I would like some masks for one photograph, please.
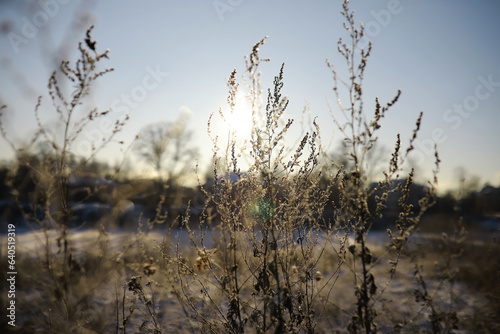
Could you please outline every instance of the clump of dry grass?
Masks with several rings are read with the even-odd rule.
[[[370,190],[366,183],[367,166],[364,160],[377,140],[376,134],[386,113],[398,100],[400,92],[384,106],[377,100],[374,116],[369,120],[364,112],[362,84],[367,59],[371,51],[371,43],[367,51],[358,47],[365,28],[356,26],[348,2],[344,2],[342,15],[346,18],[345,26],[351,41],[349,46],[339,39],[339,51],[345,58],[350,75],[347,81],[340,80],[332,64],[328,64],[334,76],[336,97],[340,100],[338,81],[347,89],[349,101],[338,106],[347,119],[345,125],[334,118],[348,146],[353,169],[347,170],[340,165],[339,172],[322,187],[322,157],[318,125],[313,121],[314,131],[305,135],[294,149],[286,146],[285,138],[294,121],[282,119],[289,100],[283,94],[284,65],[280,70],[267,94],[267,104],[261,105],[260,65],[267,60],[260,57],[260,49],[266,39],[256,43],[247,59],[245,76],[253,118],[252,132],[248,147],[241,149],[236,144],[235,134],[229,130],[226,146],[220,148],[219,137],[211,136],[214,143],[214,176],[212,189],[205,189],[208,203],[199,227],[216,229],[219,235],[218,252],[209,255],[203,238],[197,238],[191,233],[191,243],[196,247],[202,273],[180,265],[178,273],[183,300],[202,330],[241,333],[251,328],[259,332],[316,332],[318,327],[329,326],[324,315],[335,304],[330,300],[342,268],[353,278],[353,305],[342,311],[350,315],[347,331],[370,333],[377,331],[377,306],[396,272],[402,250],[426,209],[433,204],[435,180],[429,184],[427,193],[416,208],[408,201],[415,171],[409,171],[404,182],[396,182],[404,172],[405,159],[411,151],[420,127],[422,113],[418,118],[407,148],[403,150],[399,135],[387,170],[377,188]],[[369,247],[367,240],[374,219],[381,216],[389,195],[400,191],[400,212],[393,230],[388,230],[390,253],[384,254],[391,258],[384,286],[379,290],[379,279],[374,268],[381,263]],[[239,87],[234,70],[229,77],[228,114],[235,111],[235,97]],[[339,192],[332,216],[324,216],[324,209],[335,187]],[[319,269],[328,252],[334,253],[335,262],[326,272]],[[369,210],[368,200],[372,193],[381,189],[381,194],[375,197],[375,210]],[[245,172],[240,171],[239,161],[244,155],[250,163]],[[193,299],[202,301],[208,313],[201,312]],[[196,285],[203,292],[201,297],[196,290],[188,288]],[[351,231],[355,235],[351,243],[347,236]],[[439,167],[439,159],[436,152],[436,174]],[[216,212],[216,220],[212,219],[212,212]],[[220,114],[223,119],[227,116],[221,110]],[[188,222],[184,227],[191,232]]]
[[[322,211],[329,192],[318,187],[320,178],[317,139],[317,130],[305,135],[290,156],[284,138],[293,121],[283,121],[282,117],[288,105],[288,98],[282,94],[283,85],[284,65],[275,77],[273,90],[269,88],[265,107],[261,106],[261,87],[259,69],[262,62],[258,49],[265,43],[264,39],[255,45],[247,58],[246,79],[250,93],[249,100],[252,108],[253,124],[248,152],[237,152],[235,134],[229,130],[227,147],[220,149],[217,137],[213,137],[214,147],[214,176],[212,189],[204,189],[208,198],[207,207],[200,223],[201,228],[211,228],[218,231],[217,252],[208,252],[204,241],[190,234],[192,243],[197,249],[204,273],[198,273],[183,266],[179,267],[178,276],[181,283],[181,295],[193,317],[199,322],[200,327],[209,331],[225,331],[239,333],[251,328],[263,333],[271,330],[281,332],[305,330],[312,333],[317,324],[313,317],[316,300],[315,292],[322,277],[317,270],[317,264],[322,252],[315,252],[321,226],[326,226],[322,220]],[[239,87],[234,70],[228,79],[229,94],[228,98],[229,114],[234,112],[234,101]],[[239,160],[241,154],[247,154],[251,162],[245,172],[240,171]],[[209,315],[199,312],[199,304],[191,302],[196,297],[205,304]],[[186,287],[198,286],[201,290],[202,296],[193,290]],[[209,208],[216,212],[216,220],[210,218]]]
[[[45,319],[44,325],[52,331],[71,332],[92,321],[88,316],[92,299],[95,295],[96,287],[106,275],[99,275],[100,270],[113,271],[108,258],[76,253],[69,227],[74,216],[70,204],[69,182],[72,177],[79,176],[87,163],[93,159],[99,150],[113,141],[116,134],[121,131],[128,118],[117,119],[110,135],[92,143],[87,156],[81,156],[76,147],[85,132],[95,121],[107,116],[110,110],[100,111],[96,108],[87,108],[86,99],[90,94],[95,81],[113,70],[109,68],[101,69],[101,62],[109,57],[109,50],[100,53],[96,47],[96,42],[91,35],[93,27],[89,27],[83,41],[78,44],[79,58],[72,64],[68,61],[62,61],[58,69],[51,74],[48,83],[48,91],[52,107],[61,131],[53,131],[51,126],[44,123],[41,115],[42,97],[38,98],[34,113],[37,124],[37,130],[26,147],[17,147],[9,138],[0,117],[0,132],[14,150],[21,164],[28,168],[28,173],[35,185],[30,210],[26,210],[22,205],[17,187],[13,187],[14,196],[22,213],[22,218],[34,228],[40,228],[43,234],[38,240],[43,246],[34,262],[41,277],[28,279],[35,285],[34,290],[44,297],[41,306]],[[35,165],[23,160],[30,155],[30,150],[42,147],[42,157]],[[101,253],[105,253],[106,235],[102,228],[95,245]]]

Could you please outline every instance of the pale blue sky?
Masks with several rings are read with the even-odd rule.
[[[282,62],[286,62],[284,91],[291,100],[287,116],[297,119],[295,127],[299,133],[302,109],[308,102],[312,115],[317,116],[325,139],[332,132],[335,140],[341,138],[332,123],[326,100],[335,106],[332,76],[325,64],[326,57],[342,70],[344,65],[336,50],[337,39],[344,34],[340,13],[341,1],[252,0],[119,1],[5,1],[0,1],[0,21],[3,25],[0,40],[0,102],[8,104],[6,123],[15,140],[23,140],[34,128],[33,108],[38,94],[46,94],[46,82],[59,56],[73,57],[76,43],[83,38],[85,27],[95,24],[93,35],[98,41],[97,49],[111,48],[109,66],[116,70],[101,79],[92,100],[101,108],[124,106],[121,94],[130,94],[153,69],[166,74],[136,107],[130,109],[131,121],[119,138],[129,143],[142,126],[155,122],[176,119],[181,109],[191,109],[191,129],[195,134],[194,140],[201,153],[200,164],[206,166],[211,155],[206,128],[207,117],[225,103],[227,91],[225,81],[234,67],[243,74],[244,57],[263,36],[269,36],[261,56],[271,58],[271,62],[262,66],[264,87],[268,87]],[[367,108],[371,106],[376,95],[386,102],[400,88],[403,95],[382,124],[381,143],[389,149],[393,149],[396,133],[401,132],[405,144],[420,111],[425,111],[416,159],[422,174],[430,171],[433,157],[426,148],[428,143],[438,139],[442,168],[439,183],[448,188],[456,178],[455,167],[464,167],[469,174],[480,176],[482,181],[500,186],[500,19],[500,1],[438,0],[387,0],[381,1],[353,0],[350,5],[356,12],[356,19],[365,23],[374,48],[367,67],[364,90]],[[27,21],[41,26],[23,43],[14,47],[7,34],[13,32],[21,36]],[[0,160],[12,157],[11,149],[0,139]],[[103,156],[117,158],[118,146],[110,146]],[[74,30],[76,18],[82,24]],[[226,5],[224,13],[216,7]]]

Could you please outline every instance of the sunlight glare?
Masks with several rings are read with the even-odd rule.
[[[228,123],[229,129],[234,132],[237,139],[242,141],[250,139],[252,124],[252,111],[251,106],[247,99],[239,93],[238,94],[237,101],[233,113],[229,113],[225,116]]]

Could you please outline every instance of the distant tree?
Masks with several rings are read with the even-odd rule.
[[[165,122],[160,123],[154,123],[146,126],[139,131],[138,139],[134,147],[135,152],[148,163],[152,165],[160,176],[161,173],[162,163],[167,152],[167,148],[170,140],[169,135],[169,128],[172,124]]]
[[[38,185],[41,178],[40,175],[42,173],[37,173],[42,163],[39,157],[35,154],[25,151],[21,151],[16,154],[16,159],[17,161],[13,171],[12,178],[10,181],[9,185],[15,193],[18,200],[23,201],[30,201],[37,203],[44,200],[43,191],[39,190],[43,188]]]
[[[377,181],[376,179],[386,167],[387,158],[390,153],[387,148],[377,143],[374,143],[373,147],[365,152],[363,166],[365,171],[364,173],[365,183],[369,184],[369,183]],[[328,155],[331,161],[334,161],[337,168],[341,168],[348,174],[355,171],[355,164],[351,154],[351,149],[346,142],[341,142],[338,146],[338,148]]]
[[[84,164],[84,163],[81,162],[82,166],[80,170],[82,174],[86,174],[92,176],[103,176],[112,172],[114,170],[113,169],[107,162],[103,161],[94,160]]]
[[[470,175],[464,167],[458,167],[454,170],[457,182],[456,198],[462,198],[469,195],[477,192],[481,187],[481,182],[480,177],[474,175]]]
[[[10,193],[11,189],[9,185],[10,170],[7,166],[4,166],[0,167],[0,199],[4,199],[9,198]]]
[[[173,182],[174,177],[182,174],[194,159],[197,151],[190,146],[191,133],[187,128],[188,114],[184,113],[174,122],[163,122],[150,124],[141,129],[133,149],[135,153],[154,168],[158,176],[162,180],[162,176],[166,173],[168,181]]]

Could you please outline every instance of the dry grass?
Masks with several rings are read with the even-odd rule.
[[[89,29],[74,68],[63,62],[60,73],[72,82],[79,82],[77,94],[68,100],[55,73],[51,78],[49,87],[53,105],[65,126],[59,143],[41,125],[32,143],[41,141],[54,148],[42,163],[31,166],[39,196],[34,203],[44,208],[43,215],[24,215],[40,229],[19,236],[17,259],[19,276],[17,301],[18,315],[15,332],[44,333],[331,333],[420,332],[437,333],[498,331],[500,261],[496,260],[498,243],[477,242],[465,232],[460,218],[444,222],[448,230],[426,235],[417,233],[423,216],[434,201],[440,160],[436,149],[434,177],[414,200],[415,172],[407,162],[423,118],[419,115],[407,146],[397,136],[394,149],[375,189],[368,184],[368,175],[372,176],[368,162],[384,119],[401,94],[384,104],[378,100],[372,116],[365,111],[362,85],[371,43],[366,50],[359,48],[365,27],[356,23],[346,0],[342,10],[347,37],[338,41],[338,50],[345,60],[349,77],[342,81],[333,64],[327,63],[333,75],[336,98],[347,97],[332,113],[345,143],[345,164],[329,160],[321,145],[321,129],[314,120],[302,138],[287,138],[294,121],[283,119],[288,103],[284,85],[285,67],[281,67],[266,95],[260,84],[260,69],[267,60],[259,55],[266,38],[255,44],[247,58],[242,89],[235,70],[229,75],[227,107],[211,117],[208,126],[214,148],[213,181],[201,188],[206,200],[201,214],[192,215],[189,209],[169,227],[165,197],[161,195],[155,218],[140,217],[136,232],[110,232],[106,230],[118,218],[112,214],[102,218],[98,229],[86,231],[69,229],[72,214],[68,204],[67,179],[81,173],[82,168],[95,154],[97,147],[77,165],[71,147],[82,128],[104,114],[93,110],[74,124],[71,117],[89,91],[91,82],[109,70],[98,71],[94,65],[108,53],[97,53]],[[221,134],[214,133],[210,125],[214,117],[225,119],[235,111],[236,94],[246,89],[253,116],[251,138],[241,147],[234,130]],[[387,232],[372,231],[373,224],[385,217],[391,221]],[[386,217],[388,202],[396,196],[397,215]],[[115,133],[121,130],[125,120],[118,120]]]

